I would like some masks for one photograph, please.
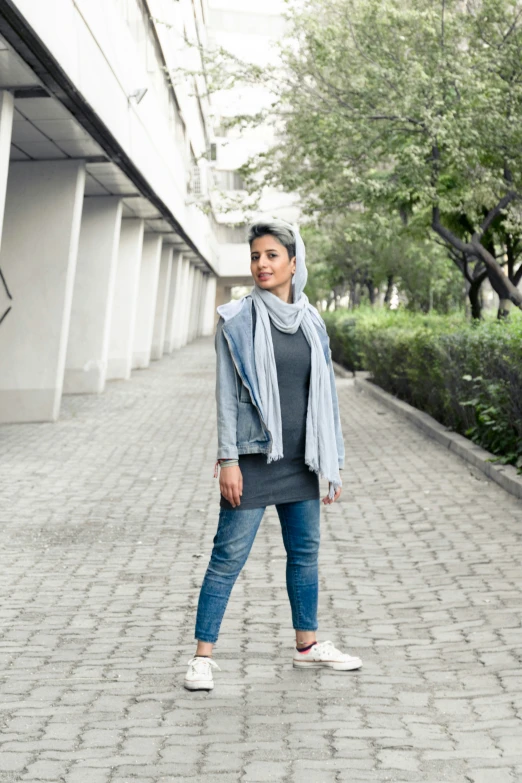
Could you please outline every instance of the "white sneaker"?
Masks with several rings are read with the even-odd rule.
[[[315,668],[324,667],[331,668],[335,670],[354,670],[362,667],[362,662],[360,658],[350,656],[338,650],[330,640],[315,644],[307,653],[302,653],[295,650],[293,660],[293,666],[297,668]]]
[[[184,683],[184,687],[190,690],[210,690],[214,688],[212,669],[214,667],[220,670],[218,665],[212,658],[193,656],[188,662],[188,668]]]

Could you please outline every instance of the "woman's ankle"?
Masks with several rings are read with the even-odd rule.
[[[213,643],[205,642],[198,641],[195,656],[197,657],[201,656],[202,657],[212,657]]]
[[[307,634],[302,634],[296,635],[296,648],[299,649],[302,647],[305,647],[317,642],[316,635],[315,633],[311,633]]]

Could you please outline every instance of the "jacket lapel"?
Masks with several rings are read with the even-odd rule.
[[[234,359],[240,375],[245,385],[249,390],[253,400],[259,409],[261,409],[259,390],[255,365],[252,310],[253,304],[251,296],[247,295],[243,304],[233,316],[223,324],[223,330],[228,338],[229,344],[234,352]],[[327,364],[330,360],[329,342],[328,335],[319,316],[313,312],[312,317],[319,336]]]

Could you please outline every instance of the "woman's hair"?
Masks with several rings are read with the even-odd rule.
[[[272,235],[287,249],[290,259],[296,255],[296,246],[295,237],[291,225],[283,220],[275,218],[271,219],[261,219],[251,224],[248,231],[248,242],[251,247],[254,240],[266,235]]]

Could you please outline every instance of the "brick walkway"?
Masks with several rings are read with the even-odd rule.
[[[513,783],[522,780],[521,563],[522,504],[495,485],[475,477],[465,464],[376,402],[355,392],[350,381],[338,381],[347,450],[343,501],[323,510],[319,636],[362,656],[365,668],[351,673],[294,670],[291,665],[293,635],[285,583],[285,560],[278,519],[271,509],[265,517],[248,562],[234,589],[214,655],[220,666],[214,692],[189,694],[181,684],[192,651],[197,595],[209,557],[218,515],[218,488],[212,476],[215,451],[214,356],[212,339],[200,340],[125,382],[112,383],[104,396],[66,397],[59,423],[0,427],[0,730],[0,781],[45,781],[73,783],[184,783],[246,783],[257,781],[332,783],[374,781]]]

